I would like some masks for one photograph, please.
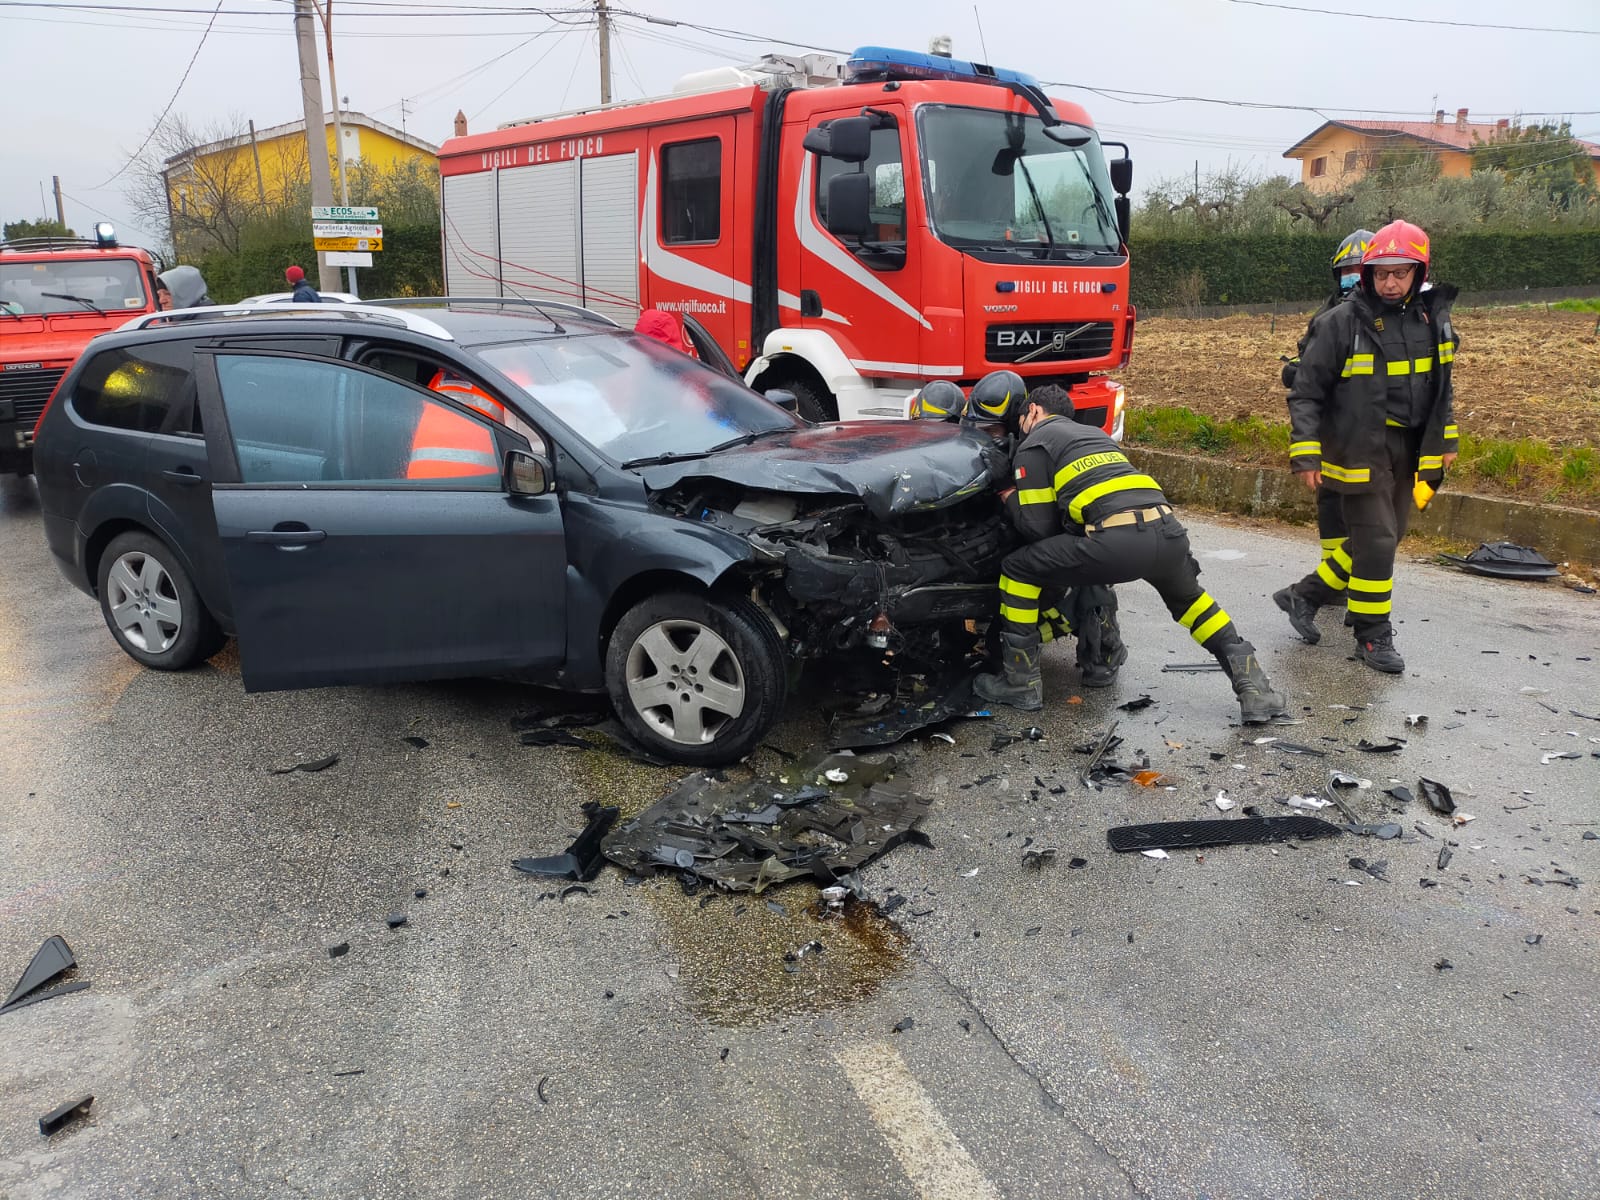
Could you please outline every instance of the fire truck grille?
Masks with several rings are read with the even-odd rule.
[[[989,326],[986,333],[986,359],[998,363],[1041,363],[1099,359],[1109,355],[1115,339],[1115,327],[1113,322],[1056,322],[1000,324]]]
[[[65,369],[26,369],[13,371],[0,371],[0,405],[9,400],[13,406],[17,423],[30,429],[37,420],[53,391],[65,373]]]

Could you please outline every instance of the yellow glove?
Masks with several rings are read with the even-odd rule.
[[[1426,482],[1421,481],[1420,476],[1416,476],[1413,489],[1413,498],[1419,512],[1424,511],[1435,494],[1435,489]]]

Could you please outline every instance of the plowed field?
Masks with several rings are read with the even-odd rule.
[[[1529,308],[1457,309],[1454,315],[1460,345],[1454,367],[1457,420],[1464,434],[1507,439],[1541,438],[1557,446],[1600,446],[1600,339],[1595,336],[1596,315]],[[1253,415],[1274,422],[1286,422],[1285,392],[1280,381],[1280,354],[1293,354],[1310,314],[1297,314],[1272,317],[1244,315],[1213,319],[1155,318],[1139,321],[1131,366],[1122,373],[1131,406],[1184,406],[1219,421]]]

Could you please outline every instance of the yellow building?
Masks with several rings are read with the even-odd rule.
[[[1436,155],[1444,177],[1469,177],[1472,170],[1472,148],[1480,142],[1488,142],[1510,130],[1510,121],[1473,122],[1468,119],[1468,109],[1458,109],[1453,121],[1447,120],[1444,110],[1436,110],[1432,122],[1374,121],[1328,121],[1285,152],[1283,156],[1301,162],[1301,181],[1310,191],[1327,192],[1343,189],[1360,180],[1384,152]],[[1578,145],[1588,150],[1597,181],[1600,185],[1600,145],[1579,140]]]
[[[182,252],[218,245],[232,249],[229,235],[262,210],[285,209],[302,204],[310,177],[304,120],[258,129],[251,126],[236,136],[194,147],[166,159],[163,168],[173,237]],[[437,174],[437,146],[357,112],[342,112],[345,166],[387,172],[411,162]],[[326,126],[326,144],[338,203],[338,164],[335,158],[335,127],[330,114]]]

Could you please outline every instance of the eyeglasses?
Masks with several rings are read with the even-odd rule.
[[[1373,270],[1374,280],[1398,280],[1408,277],[1415,269],[1415,265],[1407,265],[1403,266],[1375,266]]]

